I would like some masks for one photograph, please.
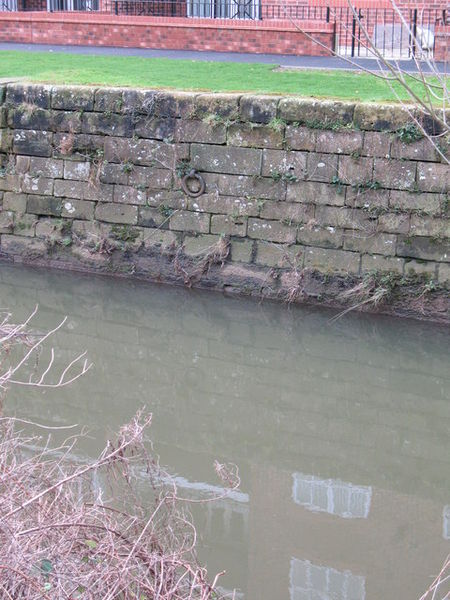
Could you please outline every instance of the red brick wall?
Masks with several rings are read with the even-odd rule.
[[[447,62],[450,58],[449,43],[450,45],[450,26],[441,26],[436,28],[435,33],[435,45],[434,58],[438,61]]]
[[[328,51],[307,38],[304,34],[296,30],[289,21],[238,21],[153,17],[129,17],[109,15],[25,12],[27,13],[0,13],[0,41],[10,41],[30,43],[109,46],[199,50],[306,55],[328,55]],[[319,22],[302,22],[302,28],[324,44],[329,49],[333,43],[333,25]]]

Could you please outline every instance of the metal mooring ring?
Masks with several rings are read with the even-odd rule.
[[[198,197],[205,192],[205,182],[202,176],[197,173],[193,168],[192,170],[183,177],[181,181],[181,186],[183,190],[188,196],[193,197]],[[188,183],[191,179],[199,182],[200,186],[198,190],[192,189]]]

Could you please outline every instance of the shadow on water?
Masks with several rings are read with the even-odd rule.
[[[450,550],[450,493],[448,479],[450,460],[450,420],[448,330],[434,325],[386,317],[350,314],[330,324],[334,312],[307,307],[291,307],[224,297],[220,295],[129,281],[1,266],[0,273],[0,305],[13,311],[15,321],[22,319],[39,303],[35,326],[46,331],[68,314],[67,324],[54,340],[61,362],[86,348],[95,368],[70,388],[51,392],[14,390],[8,401],[8,411],[44,422],[88,425],[92,433],[84,450],[94,454],[108,434],[145,404],[154,414],[152,435],[159,453],[185,492],[199,498],[218,484],[212,466],[214,458],[239,464],[242,480],[242,492],[229,499],[200,507],[193,513],[202,538],[202,555],[212,570],[226,569],[225,587],[239,587],[245,600],[341,600],[418,599]]]

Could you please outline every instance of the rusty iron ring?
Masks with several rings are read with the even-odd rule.
[[[205,182],[202,176],[197,173],[193,168],[192,170],[183,177],[181,181],[181,186],[184,192],[189,196],[194,198],[202,195],[205,191]],[[196,191],[192,190],[187,183],[191,180],[195,180],[199,182],[200,188]]]

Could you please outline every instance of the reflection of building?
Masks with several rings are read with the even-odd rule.
[[[327,567],[315,565],[308,561],[292,558],[290,565],[290,600],[365,600],[365,581],[364,577],[352,574],[350,571],[339,571],[335,569]]]
[[[359,486],[332,479],[287,472],[281,469],[253,464],[250,492],[248,599],[268,600],[289,598],[293,600],[404,600],[419,598],[428,585],[430,575],[437,573],[450,550],[448,542],[442,538],[442,504],[436,499],[381,487]],[[450,532],[450,509],[444,512],[444,536]]]
[[[443,513],[443,535],[444,539],[449,540],[450,538],[450,505],[446,505],[444,508]]]
[[[343,482],[339,480],[327,479],[321,479],[317,477],[300,473],[293,473],[293,478],[292,497],[294,502],[303,506],[312,511],[325,512],[346,518],[367,518],[369,513],[372,491],[371,487],[363,486],[355,486],[350,483]]]

